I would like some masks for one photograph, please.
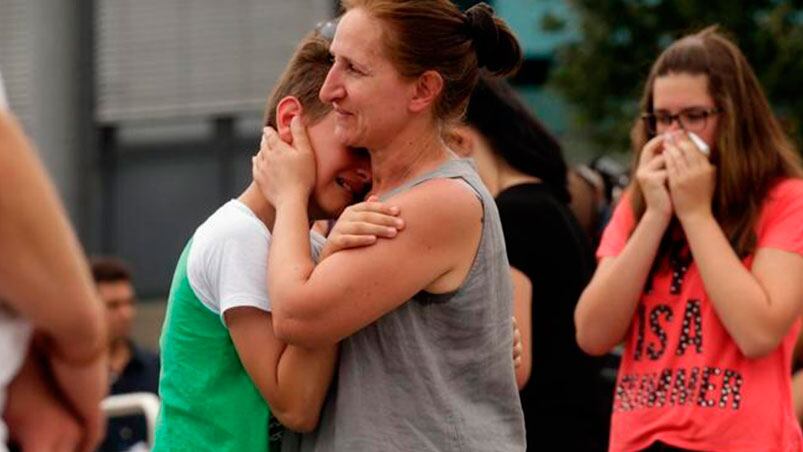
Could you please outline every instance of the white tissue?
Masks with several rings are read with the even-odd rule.
[[[688,132],[688,135],[691,140],[696,146],[701,153],[708,157],[710,156],[710,149],[708,145],[699,136],[692,132]]]

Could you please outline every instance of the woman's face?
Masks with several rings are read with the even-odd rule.
[[[402,77],[387,57],[382,40],[382,23],[361,9],[356,8],[347,12],[340,20],[330,49],[334,62],[320,91],[320,98],[323,102],[332,104],[336,115],[335,134],[342,143],[350,146],[380,149],[395,137],[408,120],[409,114],[408,106],[415,87],[414,82]]]
[[[316,180],[310,201],[310,214],[315,219],[335,218],[350,204],[360,201],[370,185],[371,179],[371,171],[369,154],[366,150],[353,148],[345,146],[333,134],[336,118],[334,112],[329,112],[325,117],[308,128],[308,134],[310,143],[315,151],[316,167]]]
[[[671,73],[655,78],[653,89],[653,113],[659,118],[664,117],[665,121],[657,120],[656,125],[656,133],[660,134],[684,129],[696,133],[713,150],[716,146],[719,115],[715,113],[710,114],[717,106],[709,92],[708,76],[703,74],[675,73]],[[681,118],[672,120],[670,116],[681,114]],[[680,120],[686,124],[681,125]]]

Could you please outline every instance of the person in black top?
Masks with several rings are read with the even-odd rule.
[[[99,296],[105,305],[109,344],[108,353],[110,395],[143,392],[157,393],[160,366],[158,355],[135,344],[130,335],[136,310],[135,306],[136,298],[129,267],[121,260],[113,257],[94,257],[90,259],[91,268]],[[106,436],[99,450],[103,452],[116,452],[129,450],[133,448],[142,449],[147,441],[147,429],[144,415],[133,415],[109,418]]]
[[[472,157],[485,184],[496,200],[502,222],[515,290],[515,310],[525,349],[523,362],[517,373],[530,450],[602,451],[607,449],[608,418],[612,388],[606,388],[600,376],[601,360],[583,354],[576,343],[573,314],[578,298],[596,267],[590,240],[569,209],[570,195],[567,189],[567,167],[559,144],[536,119],[505,82],[482,78],[472,95],[463,125],[450,129],[446,140],[459,154]]]

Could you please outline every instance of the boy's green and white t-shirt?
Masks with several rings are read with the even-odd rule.
[[[223,451],[268,450],[268,424],[270,409],[243,367],[224,321],[224,313],[231,308],[247,306],[271,312],[267,289],[267,263],[271,235],[268,229],[246,205],[237,200],[232,200],[221,207],[198,228],[181,255],[172,282],[165,321],[160,342],[162,363],[159,389],[162,405],[157,427],[154,450],[219,450]],[[316,261],[325,239],[317,233],[311,233],[312,254]]]

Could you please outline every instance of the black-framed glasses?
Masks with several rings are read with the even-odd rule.
[[[331,42],[334,38],[337,27],[340,17],[339,17],[326,21],[322,21],[317,24],[316,25],[314,30],[322,37],[327,40]]]
[[[648,130],[651,134],[661,133],[669,129],[676,120],[683,130],[694,132],[702,132],[706,127],[708,118],[721,112],[720,108],[714,107],[710,108],[700,107],[691,107],[682,110],[675,114],[664,111],[650,112],[642,114],[641,119],[646,123]]]

